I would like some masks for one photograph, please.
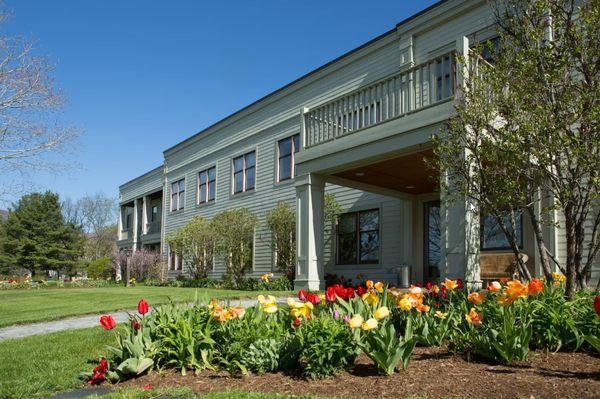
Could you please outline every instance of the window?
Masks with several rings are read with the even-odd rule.
[[[198,184],[197,203],[200,204],[209,202],[215,200],[216,180],[216,168],[214,167],[209,168],[209,169],[199,172],[198,180]]]
[[[181,179],[171,184],[171,211],[175,211],[184,209],[185,203],[185,179]]]
[[[255,150],[239,157],[233,159],[233,190],[234,194],[248,191],[254,189],[255,185],[256,167]]]
[[[151,222],[154,222],[158,220],[158,206],[152,206],[151,211]]]
[[[125,218],[125,224],[124,229],[127,230],[131,228],[132,227],[132,223],[133,209],[129,207],[127,207],[125,213],[126,213]]]
[[[481,250],[510,250],[511,247],[506,236],[502,230],[498,221],[495,216],[489,215],[482,217],[481,230]],[[522,213],[519,211],[515,211],[515,224],[516,230],[515,234],[518,247],[523,249],[522,218]],[[504,223],[510,230],[512,224],[510,220],[510,213],[508,211],[503,215]]]
[[[343,214],[339,216],[337,223],[337,265],[363,264],[373,264],[379,262],[379,250],[380,246],[379,227],[379,210],[370,210]]]
[[[297,134],[290,137],[283,139],[278,142],[278,181],[283,181],[288,180],[297,175],[295,164],[295,154],[300,150],[300,135]]]
[[[500,37],[495,37],[483,43],[483,47],[482,51],[481,56],[484,60],[492,64],[494,63],[494,54],[499,51],[500,43]]]
[[[182,258],[169,248],[169,270],[176,270],[180,271],[183,270],[183,262]]]

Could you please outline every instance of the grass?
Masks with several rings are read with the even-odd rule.
[[[105,353],[105,345],[114,343],[114,334],[108,333],[99,327],[55,333],[12,340],[0,341],[0,398],[5,399],[37,398],[46,396],[55,392],[77,388],[85,385],[78,377],[79,372],[91,370],[101,354]]]
[[[97,288],[74,288],[7,290],[0,291],[0,327],[42,321],[54,320],[71,316],[102,313],[119,310],[134,309],[141,298],[147,299],[151,306],[167,302],[171,299],[176,302],[187,302],[192,301],[196,298],[203,299],[218,298],[222,299],[255,298],[260,292],[199,288],[184,288],[139,286],[131,287],[116,286]],[[268,292],[273,295],[287,295],[287,292]]]

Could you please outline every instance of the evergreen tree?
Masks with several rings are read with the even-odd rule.
[[[23,196],[14,206],[4,226],[5,236],[3,244],[4,249],[3,262],[7,267],[27,269],[33,277],[36,272],[52,270],[58,273],[70,274],[75,271],[83,251],[84,237],[81,227],[64,221],[58,195],[51,192],[35,193]]]

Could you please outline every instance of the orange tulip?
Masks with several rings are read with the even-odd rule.
[[[489,283],[487,287],[487,290],[491,292],[497,292],[501,290],[502,289],[502,285],[498,281],[494,281],[490,283]]]
[[[483,313],[480,313],[476,312],[474,308],[471,308],[469,314],[466,314],[465,317],[466,321],[470,324],[474,325],[475,326],[480,326],[482,325],[483,317]]]
[[[446,289],[448,291],[452,291],[458,288],[458,284],[457,280],[451,280],[446,278],[444,282],[442,284]]]
[[[475,292],[470,293],[467,298],[469,301],[470,302],[475,305],[479,305],[483,303],[485,299],[485,294],[483,293]]]
[[[544,286],[541,280],[536,278],[534,278],[529,282],[528,287],[528,291],[530,295],[536,295],[540,293],[544,290]]]
[[[371,280],[367,280],[365,284],[366,288],[370,290],[371,289],[373,288],[374,284],[375,283]]]
[[[507,286],[505,292],[506,296],[512,301],[514,301],[519,298],[526,298],[528,295],[528,286],[523,284],[518,280],[513,280],[508,282],[507,281]]]

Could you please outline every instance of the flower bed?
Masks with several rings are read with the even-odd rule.
[[[467,293],[460,281],[446,280],[440,287],[428,283],[425,288],[413,286],[406,292],[369,281],[356,289],[335,285],[328,287],[324,294],[299,291],[297,298],[288,298],[286,305],[279,304],[274,297],[260,295],[255,306],[247,309],[227,306],[214,300],[210,304],[160,306],[149,316],[147,303],[142,300],[138,306],[138,312],[117,336],[117,343],[100,362],[94,371],[85,375],[91,384],[122,381],[145,374],[151,370],[176,369],[180,374],[224,371],[232,375],[286,372],[298,374],[310,380],[333,376],[354,368],[359,354],[361,364],[368,358],[379,375],[393,375],[400,369],[409,369],[415,347],[442,347],[465,358],[484,358],[495,364],[509,365],[527,360],[530,349],[594,352],[600,350],[600,299],[589,292],[581,292],[573,302],[564,300],[562,283],[549,285],[535,279],[526,284],[516,280],[491,283],[487,291]],[[107,314],[100,321],[105,330],[113,330],[117,323]]]

